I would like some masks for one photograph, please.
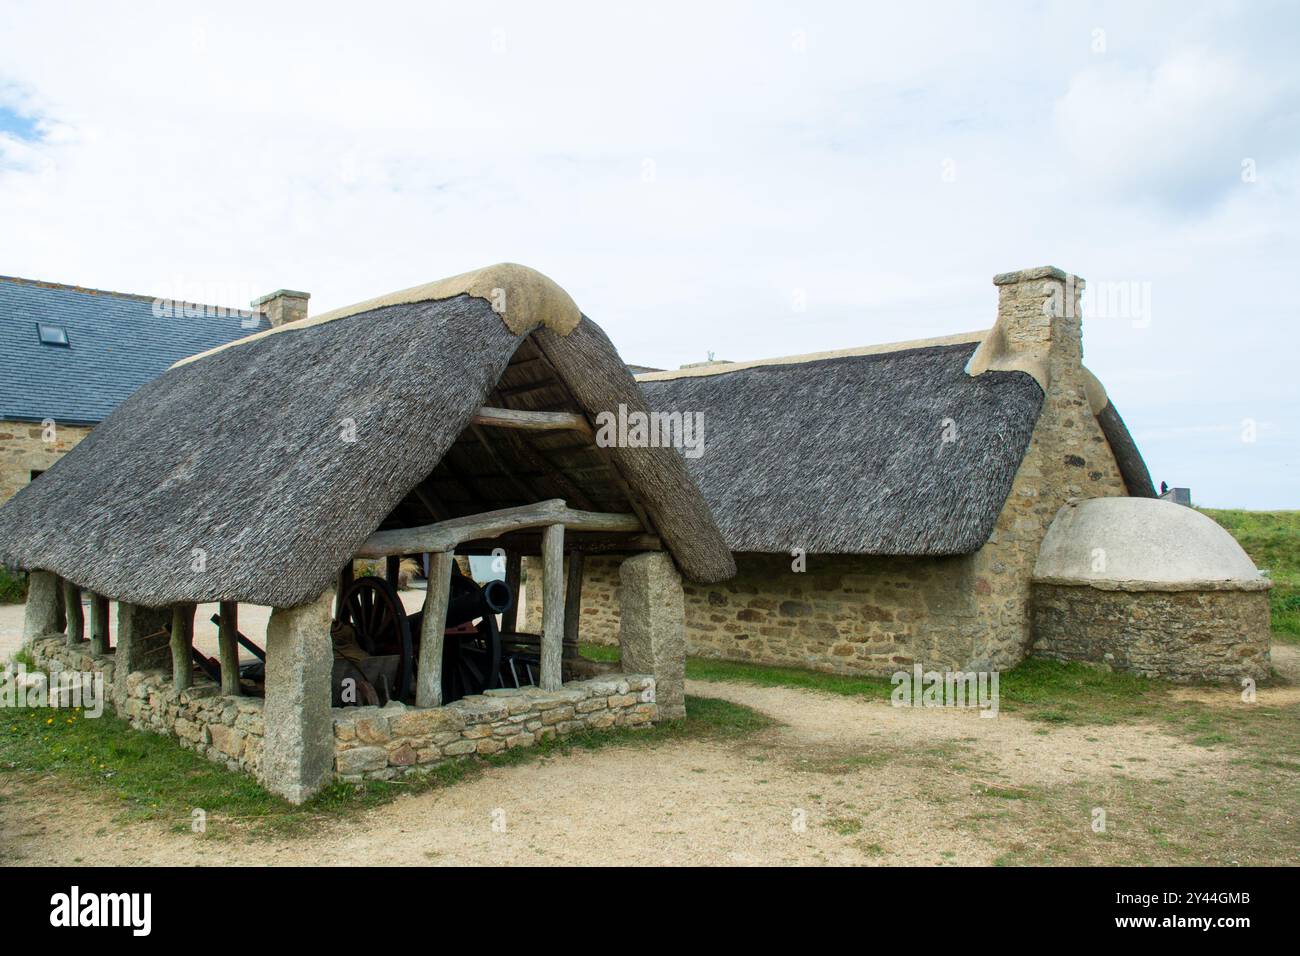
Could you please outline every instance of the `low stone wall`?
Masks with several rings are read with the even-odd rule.
[[[654,679],[647,675],[613,675],[566,683],[560,690],[547,692],[535,687],[487,691],[437,708],[415,708],[392,702],[384,707],[334,708],[335,774],[341,780],[387,779],[425,770],[445,760],[469,754],[487,755],[580,731],[627,727],[648,727],[657,716]]]
[[[614,674],[566,683],[560,690],[549,692],[533,687],[493,690],[437,708],[418,708],[393,702],[384,707],[333,708],[336,778],[347,781],[381,780],[426,770],[444,760],[470,754],[486,755],[586,730],[649,727],[658,716],[655,680],[652,676]],[[118,712],[134,728],[177,738],[181,745],[234,770],[256,775],[262,752],[264,730],[262,698],[222,696],[218,685],[196,673],[193,686],[176,695],[169,670],[130,673]],[[105,701],[114,702],[114,653],[92,657],[87,642],[71,647],[62,634],[37,639],[30,647],[34,662],[42,669],[103,673]]]
[[[197,674],[191,687],[177,694],[173,689],[170,671],[151,670],[131,673],[127,678],[125,698],[119,701],[114,692],[114,652],[99,656],[90,655],[88,642],[69,646],[63,634],[34,641],[30,649],[37,666],[47,670],[60,669],[103,673],[106,702],[118,701],[116,712],[136,729],[174,737],[183,746],[234,770],[256,775],[263,742],[262,698],[222,696],[218,684]]]
[[[1234,681],[1247,677],[1257,680],[1268,677],[1270,656],[1270,614],[1267,591],[1256,590],[1148,591],[1107,590],[1090,586],[1036,583],[1033,589],[1034,656],[1063,661],[1082,661],[1106,665],[1118,670],[1181,682],[1206,681]]]

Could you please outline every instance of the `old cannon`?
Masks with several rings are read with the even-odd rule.
[[[354,580],[342,594],[334,627],[336,652],[352,663],[369,684],[381,682],[380,696],[405,702],[411,700],[417,671],[423,610],[408,615],[397,591],[383,578],[368,576]],[[453,563],[444,639],[442,678],[442,696],[444,703],[500,686],[502,650],[496,615],[509,609],[515,597],[503,581],[489,581],[480,587]],[[360,653],[347,646],[350,641]]]

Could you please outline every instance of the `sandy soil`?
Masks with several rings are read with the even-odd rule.
[[[971,712],[893,709],[883,704],[800,690],[692,682],[689,693],[733,700],[774,716],[783,724],[737,744],[689,742],[558,755],[537,763],[497,768],[448,789],[402,798],[345,822],[332,819],[311,835],[285,839],[202,838],[151,822],[121,825],[108,801],[88,794],[60,798],[57,814],[45,811],[58,780],[0,776],[0,854],[17,863],[142,864],[579,864],[583,863],[660,864],[989,864],[1006,848],[1002,841],[954,826],[954,820],[991,813],[988,788],[1040,787],[1096,779],[1101,787],[1119,764],[1130,777],[1215,777],[1231,755],[1193,746],[1148,726],[1062,728],[1043,735],[1037,726],[1008,714],[986,720]],[[494,810],[505,823],[504,833],[493,829]],[[1087,835],[1087,816],[1080,814],[1079,835]],[[807,822],[802,831],[793,824],[800,814]]]

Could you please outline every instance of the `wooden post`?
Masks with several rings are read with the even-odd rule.
[[[109,602],[107,597],[94,593],[91,597],[90,647],[91,655],[101,655],[106,654],[109,648]]]
[[[563,564],[564,524],[554,524],[546,527],[542,540],[543,574],[543,623],[541,639],[541,689],[546,690],[559,690],[562,685],[562,651],[565,621],[564,594],[565,586]]]
[[[436,707],[442,704],[442,665],[444,638],[454,552],[439,552],[432,555],[422,619],[415,704],[420,707]]]
[[[81,589],[73,583],[65,579],[63,583],[63,588],[66,622],[66,640],[69,645],[81,643],[84,639],[84,615],[81,600]]]
[[[191,603],[177,603],[172,610],[171,635],[170,647],[171,651],[174,689],[181,690],[191,687],[194,664],[191,657],[195,611],[196,607]]]
[[[584,567],[584,554],[579,551],[572,551],[568,557],[567,579],[565,599],[563,659],[575,659],[579,656],[578,651],[582,588]]]
[[[511,605],[502,615],[501,629],[503,633],[517,633],[518,625],[521,580],[522,556],[518,551],[512,551],[507,554],[506,567],[506,584],[510,588],[513,599]]]
[[[386,559],[386,579],[388,584],[395,590],[399,590],[400,578],[400,569],[401,555],[389,555]]]
[[[338,579],[337,593],[334,616],[338,620],[342,615],[343,608],[342,603],[346,591],[352,584],[354,580],[354,561],[350,558],[340,571]]]
[[[238,602],[220,602],[219,651],[222,695],[239,696],[241,692],[238,665],[238,645],[237,641],[238,621]]]

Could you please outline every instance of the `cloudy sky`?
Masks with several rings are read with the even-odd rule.
[[[234,305],[280,286],[311,291],[314,312],[498,261],[522,261],[554,277],[610,335],[626,360],[666,368],[715,356],[741,360],[986,328],[995,318],[994,273],[1052,263],[1089,280],[1084,352],[1142,445],[1153,475],[1216,507],[1300,508],[1300,274],[1300,6],[1264,3],[864,4],[358,3],[77,4],[1,2],[0,50],[0,273]]]

